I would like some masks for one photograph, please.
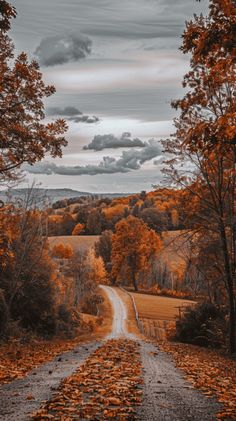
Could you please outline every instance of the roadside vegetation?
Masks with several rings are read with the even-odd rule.
[[[71,338],[80,335],[82,331],[89,332],[97,325],[90,320],[83,318],[82,313],[86,312],[98,318],[98,307],[103,299],[98,292],[98,283],[106,280],[106,275],[102,260],[91,251],[87,251],[82,254],[74,252],[70,246],[62,244],[50,249],[48,239],[48,210],[44,207],[44,198],[37,196],[34,186],[26,192],[25,199],[17,198],[6,203],[0,202],[0,332],[1,340],[8,341],[13,338],[24,343],[35,337],[46,339],[57,337]],[[55,87],[45,85],[37,61],[30,61],[25,53],[15,55],[13,43],[9,35],[12,19],[16,18],[16,10],[6,0],[0,0],[0,113],[1,117],[0,130],[0,187],[16,185],[22,178],[22,164],[31,165],[43,159],[46,154],[50,154],[53,158],[62,156],[62,148],[68,144],[64,136],[67,129],[66,121],[59,119],[45,124],[44,100],[55,92]],[[77,225],[75,233],[81,231]]]
[[[22,375],[34,366],[48,358],[43,350],[44,345],[51,357],[101,328],[104,322],[102,309],[104,298],[99,289],[99,284],[120,285],[132,291],[150,294],[146,302],[137,300],[143,319],[155,319],[156,308],[146,308],[160,295],[194,300],[194,304],[180,312],[173,335],[181,344],[165,344],[163,349],[171,352],[179,365],[190,371],[195,384],[204,388],[204,378],[209,388],[210,381],[207,370],[213,373],[228,351],[233,357],[236,352],[236,177],[235,68],[236,10],[234,2],[227,0],[211,0],[208,17],[199,16],[187,23],[183,38],[182,53],[190,55],[190,70],[184,77],[183,84],[185,91],[184,97],[173,102],[173,107],[179,111],[179,117],[175,120],[176,134],[162,143],[169,158],[164,170],[169,187],[154,186],[153,191],[112,199],[87,196],[61,200],[48,207],[43,206],[34,195],[34,186],[23,199],[0,204],[0,355],[7,351],[18,362],[11,371],[11,357],[5,360],[8,372],[0,369],[0,381],[6,382]],[[0,0],[0,186],[7,187],[20,182],[22,165],[33,165],[49,154],[53,157],[60,157],[67,142],[64,136],[67,129],[65,121],[60,119],[46,124],[43,101],[55,92],[54,86],[45,86],[38,64],[30,61],[25,53],[15,56],[13,43],[9,35],[12,20],[16,17],[16,10],[4,0]],[[223,363],[227,375],[221,376],[223,384],[220,392],[213,374],[212,388],[228,406],[225,417],[233,415],[229,403],[236,393],[231,388],[233,376],[229,375],[228,364]],[[56,405],[67,387],[73,388],[73,380],[87,382],[86,375],[79,370],[60,390],[55,400],[50,401],[35,418],[57,412]],[[133,410],[127,396],[112,394],[106,389],[103,393],[113,400],[115,408],[106,407],[107,415],[124,415],[120,406],[126,405],[126,415]],[[131,360],[129,354],[121,355],[119,342],[111,358],[122,358],[129,374]],[[114,346],[111,341],[93,356],[106,369],[103,357]],[[165,309],[168,313],[163,320],[177,318],[178,309],[167,305]],[[137,350],[134,344],[126,342],[121,345],[137,357]],[[208,351],[191,346],[210,348],[209,354],[215,361],[213,365],[206,357]],[[97,415],[96,408],[91,411],[85,404],[83,414]],[[139,369],[134,373],[134,386],[139,384]],[[29,363],[25,364],[27,346],[32,354]],[[200,381],[196,371],[198,356],[200,361]],[[72,411],[77,414],[80,401],[76,401]],[[71,409],[64,405],[62,414],[67,416]],[[88,365],[92,371],[94,363],[93,358]],[[234,361],[228,358],[229,365],[235,366]],[[184,351],[190,354],[188,362]],[[34,342],[38,351],[32,350]],[[137,392],[134,399],[140,400]]]

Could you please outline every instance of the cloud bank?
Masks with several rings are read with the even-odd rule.
[[[128,172],[132,170],[137,170],[141,168],[142,164],[160,155],[161,153],[160,147],[158,143],[151,140],[142,150],[133,150],[123,151],[121,157],[117,159],[109,156],[105,156],[101,162],[97,165],[93,165],[89,164],[84,166],[63,166],[57,165],[53,163],[48,162],[38,163],[33,166],[25,165],[23,169],[30,173],[37,174],[45,174],[49,175],[53,174],[66,175],[94,175],[103,174],[124,173]]]
[[[148,144],[142,141],[138,138],[131,138],[131,133],[127,132],[125,132],[120,136],[122,137],[117,137],[112,134],[102,135],[98,135],[94,136],[92,142],[82,148],[85,150],[89,150],[100,151],[107,148],[111,148],[132,147],[144,147]]]
[[[57,107],[48,107],[46,111],[48,116],[55,116],[60,117],[60,116],[65,118],[69,121],[72,121],[76,123],[86,123],[91,124],[99,122],[100,120],[98,117],[85,115],[79,110],[75,107],[71,106],[67,106],[63,108]]]
[[[86,123],[91,124],[99,122],[100,120],[99,118],[95,116],[81,115],[82,116],[77,116],[68,118],[69,121],[72,121],[76,123]]]
[[[84,58],[91,53],[92,41],[88,37],[81,34],[74,34],[56,36],[46,37],[42,39],[39,45],[36,49],[34,54],[41,65],[48,66],[62,65],[62,64],[70,62],[75,62]]]
[[[73,116],[82,115],[82,112],[75,107],[71,106],[67,106],[63,108],[57,107],[48,107],[46,111],[48,116]]]

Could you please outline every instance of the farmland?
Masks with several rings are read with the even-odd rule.
[[[54,236],[52,237],[48,237],[50,249],[56,245],[61,244],[61,243],[65,245],[69,244],[72,248],[75,253],[79,251],[85,252],[92,247],[93,247],[96,242],[99,238],[99,236]]]
[[[173,298],[156,296],[152,295],[142,294],[136,293],[132,293],[133,297],[134,297],[137,308],[140,318],[159,320],[173,321],[179,315],[179,311],[187,306],[196,304],[194,301],[185,300]]]
[[[155,296],[151,295],[136,293],[132,293],[137,309],[139,317],[139,326],[141,333],[148,337],[155,338],[159,340],[164,340],[168,337],[169,333],[172,333],[175,328],[175,321],[176,317],[182,313],[187,306],[191,306],[196,305],[194,301],[172,298]]]

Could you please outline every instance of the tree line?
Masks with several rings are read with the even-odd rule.
[[[18,321],[20,307],[25,309],[25,320],[31,320],[38,305],[37,316],[44,305],[44,299],[34,304],[34,289],[41,285],[41,294],[47,296],[46,302],[50,303],[55,257],[50,256],[45,239],[46,235],[101,235],[100,246],[105,249],[96,253],[104,256],[104,264],[112,282],[128,280],[136,290],[142,279],[155,279],[156,284],[166,277],[165,268],[154,270],[157,265],[157,255],[162,254],[165,244],[163,232],[178,229],[181,235],[188,233],[188,246],[186,250],[186,263],[183,273],[185,282],[193,283],[197,290],[199,285],[207,291],[210,301],[224,308],[227,323],[229,348],[235,353],[235,336],[236,314],[235,306],[236,256],[236,141],[235,71],[236,7],[233,0],[210,0],[208,16],[194,16],[193,20],[187,23],[183,34],[182,53],[190,55],[190,69],[183,79],[184,97],[171,104],[180,114],[175,120],[176,133],[169,139],[163,141],[163,147],[168,157],[164,171],[169,187],[120,199],[83,200],[71,207],[68,202],[64,208],[56,207],[43,213],[29,206],[10,204],[0,208],[1,323],[6,325],[6,320]],[[25,52],[15,56],[13,43],[9,36],[11,22],[16,16],[16,11],[6,0],[0,0],[0,7],[0,181],[2,186],[18,181],[22,178],[21,167],[23,163],[32,165],[49,153],[52,157],[61,156],[63,147],[67,144],[64,134],[67,128],[65,121],[59,120],[45,124],[43,100],[54,93],[54,87],[45,85],[38,64],[34,61],[30,62]],[[40,267],[40,261],[45,263],[46,272]],[[48,304],[47,309],[54,307]]]

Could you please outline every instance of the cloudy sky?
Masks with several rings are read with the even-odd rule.
[[[152,185],[161,181],[162,152],[159,139],[168,137],[173,131],[172,122],[175,112],[170,105],[171,100],[183,96],[181,80],[188,67],[188,58],[178,51],[186,19],[191,19],[194,13],[206,13],[207,0],[200,3],[192,0],[95,0],[11,0],[18,10],[18,16],[13,25],[12,35],[18,52],[23,50],[39,61],[46,82],[56,86],[57,93],[46,102],[47,119],[53,119],[59,116],[65,118],[70,126],[67,135],[69,145],[64,150],[63,158],[54,160],[48,158],[34,167],[27,168],[27,183],[36,180],[46,187],[59,188],[64,187],[93,192],[137,192],[141,190],[150,190]]]

